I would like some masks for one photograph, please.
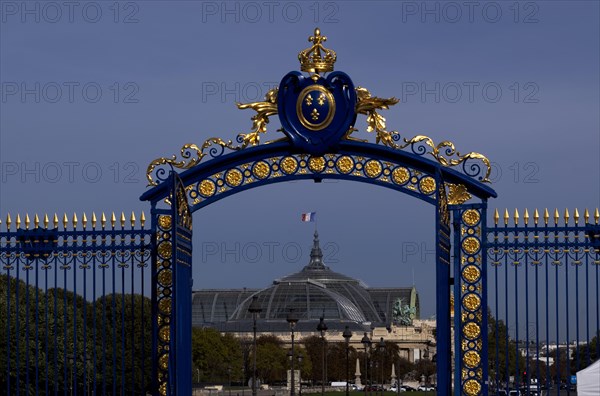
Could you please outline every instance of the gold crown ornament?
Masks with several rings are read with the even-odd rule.
[[[301,71],[319,74],[319,73],[333,71],[334,69],[334,64],[337,58],[335,51],[326,48],[321,44],[327,40],[327,36],[321,36],[320,28],[315,28],[314,35],[309,37],[308,41],[314,43],[311,47],[304,50],[297,55],[301,65]]]

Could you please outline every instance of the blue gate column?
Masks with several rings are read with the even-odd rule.
[[[450,219],[448,208],[448,201],[444,183],[440,174],[438,173],[436,182],[438,195],[436,213],[436,319],[437,323],[436,340],[436,363],[437,389],[439,394],[450,394],[451,386],[451,352],[450,305],[449,301],[450,293]]]
[[[486,216],[487,202],[479,204],[463,205],[453,207],[454,238],[454,293],[455,363],[454,394],[471,396],[488,394],[487,334],[487,287],[485,243],[486,227]]]

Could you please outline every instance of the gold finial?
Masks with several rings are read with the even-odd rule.
[[[142,210],[140,219],[141,225],[142,229],[143,228],[145,224],[146,219],[145,217],[144,210],[143,212]]]
[[[39,218],[37,212],[34,216],[34,228],[38,228],[39,226]]]
[[[587,224],[589,223],[589,212],[587,208],[586,208],[584,212],[584,223]]]
[[[73,225],[73,229],[76,229],[77,227],[77,225],[78,221],[76,213],[74,211],[72,221]]]
[[[518,224],[519,217],[519,213],[517,208],[515,208],[513,217],[514,219],[514,223],[516,227]]]
[[[44,225],[44,229],[48,229],[49,222],[49,218],[47,214],[47,212],[44,216],[44,221],[43,219]]]
[[[509,209],[505,208],[504,219],[504,225],[507,225],[508,224],[509,216],[508,210]]]
[[[67,228],[68,222],[68,218],[66,214],[67,213],[64,213],[63,218],[63,227],[65,231]]]
[[[549,219],[549,212],[547,208],[545,208],[544,213],[544,221],[547,226]]]
[[[529,215],[527,207],[524,212],[523,218],[524,220],[524,224],[527,226],[528,225]]]
[[[58,224],[59,222],[57,214],[55,213],[53,217],[53,226],[56,230],[58,228]]]
[[[10,231],[11,224],[12,222],[10,214],[8,212],[6,220],[6,225],[7,231]]]
[[[82,220],[83,228],[86,229],[87,225],[87,217],[85,213],[85,211],[82,216]]]
[[[334,71],[334,64],[337,59],[336,53],[332,50],[326,48],[321,44],[327,40],[327,36],[321,36],[320,28],[315,28],[314,35],[309,37],[308,41],[314,43],[311,47],[304,50],[297,55],[301,65],[301,71],[318,74],[324,72]]]
[[[104,212],[102,212],[101,219],[101,225],[102,229],[104,229],[106,224],[106,217]]]
[[[133,229],[135,226],[135,222],[136,220],[134,212],[132,210],[130,218],[131,228]]]
[[[569,218],[570,217],[569,212],[567,208],[566,207],[564,213],[564,217],[565,225],[567,225],[568,224]]]
[[[499,213],[497,208],[496,207],[494,214],[494,221],[495,225],[497,225],[499,220]]]
[[[20,227],[21,221],[20,214],[17,214],[15,224],[17,229],[21,228]]]
[[[111,227],[114,229],[116,222],[116,217],[114,212],[112,212],[111,219]]]
[[[539,217],[539,213],[537,209],[537,207],[534,212],[534,224],[538,224]]]
[[[122,212],[121,215],[120,220],[121,228],[124,229],[125,225],[126,218],[125,217],[124,212]]]
[[[578,209],[576,208],[575,208],[573,217],[574,219],[575,225],[578,225],[579,215]]]
[[[598,208],[596,208],[595,211],[594,215],[595,223],[596,224],[598,224],[600,219],[600,213]]]
[[[95,213],[96,212],[92,212],[92,228],[95,229],[96,229],[97,219]]]
[[[559,212],[557,208],[555,208],[554,217],[554,221],[556,226],[558,224],[559,216],[560,218]]]
[[[25,226],[27,231],[28,230],[30,225],[30,219],[28,213],[26,213],[25,222]]]

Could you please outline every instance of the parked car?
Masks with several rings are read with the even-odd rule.
[[[417,388],[418,391],[434,391],[436,390],[435,387],[426,385],[422,385]]]
[[[400,391],[403,392],[414,392],[418,390],[410,386],[406,385],[402,385]]]

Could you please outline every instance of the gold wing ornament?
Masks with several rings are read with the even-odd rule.
[[[239,136],[241,139],[241,148],[245,148],[249,145],[254,146],[260,144],[260,134],[266,133],[269,121],[269,117],[278,114],[277,102],[278,86],[268,91],[265,97],[265,101],[259,102],[253,102],[244,104],[240,103],[236,103],[238,109],[251,109],[258,113],[251,118],[253,123],[251,132],[246,134],[240,132]]]
[[[386,129],[385,118],[378,113],[377,110],[385,109],[389,109],[390,106],[397,104],[399,101],[396,97],[388,98],[381,98],[372,96],[370,92],[365,88],[361,87],[356,87],[357,101],[355,112],[358,114],[362,114],[367,116],[367,132],[376,132],[376,142],[396,149],[400,148],[395,142],[394,136],[398,135],[398,131],[387,131]],[[350,133],[346,135],[347,139],[352,130],[348,132]]]

